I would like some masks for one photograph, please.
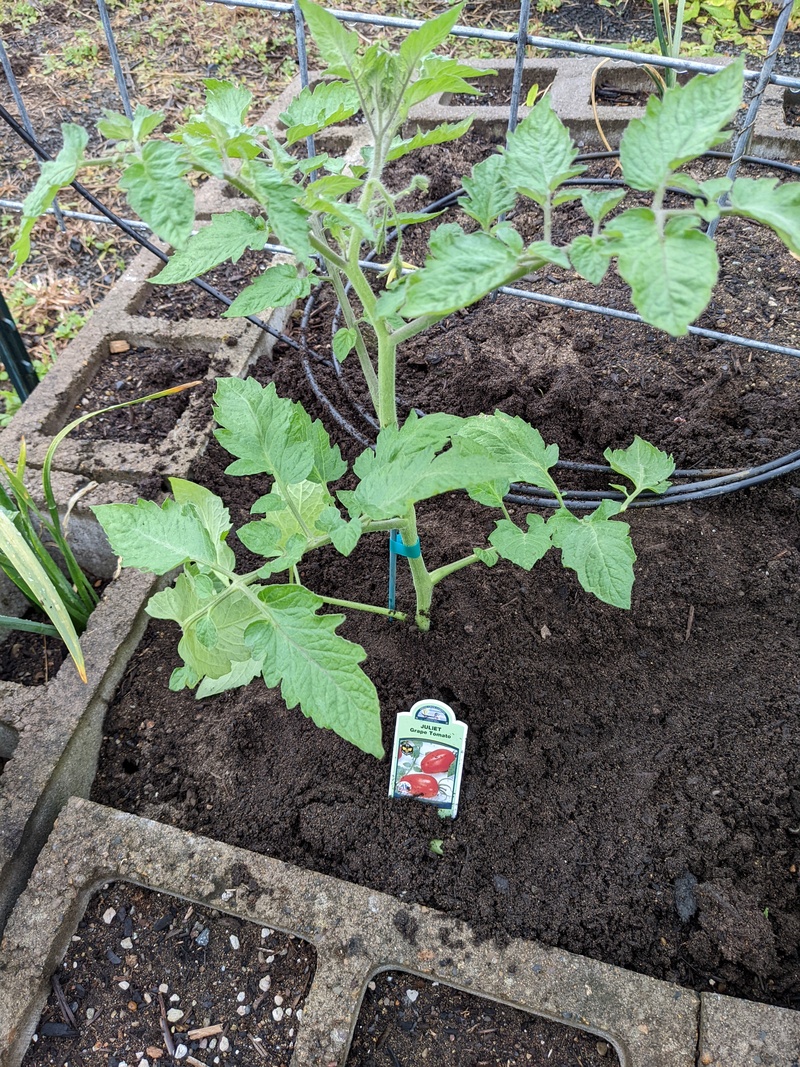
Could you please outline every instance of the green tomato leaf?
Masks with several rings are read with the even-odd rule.
[[[359,40],[357,34],[349,31],[331,14],[321,6],[309,0],[299,0],[301,10],[322,58],[328,65],[327,74],[331,76],[351,77],[355,65]]]
[[[358,93],[354,85],[337,82],[321,82],[312,89],[305,87],[291,102],[288,108],[280,116],[280,120],[287,129],[286,144],[290,145],[333,124],[342,122],[349,118],[359,110],[359,100]]]
[[[472,124],[472,117],[457,123],[444,123],[426,130],[417,129],[416,134],[409,138],[395,138],[392,142],[387,157],[387,163],[401,158],[413,151],[430,146],[450,142],[458,139],[465,134]],[[371,162],[374,150],[372,146],[365,146],[361,151],[362,157],[367,163]]]
[[[341,364],[355,346],[357,337],[357,332],[355,328],[339,328],[333,336],[332,346],[334,354]]]
[[[223,214],[213,215],[209,224],[200,228],[197,233],[190,236],[183,249],[173,254],[161,272],[150,280],[155,284],[178,284],[202,275],[217,265],[229,261],[235,264],[248,249],[261,250],[267,242],[269,235],[263,219],[253,217],[245,212],[236,210]]]
[[[512,209],[516,200],[516,194],[506,183],[504,177],[505,158],[498,154],[492,154],[472,168],[471,176],[463,178],[463,186],[467,195],[458,199],[459,204],[467,215],[476,220],[484,231],[488,231],[500,215]]]
[[[140,500],[134,505],[126,504],[96,505],[92,510],[106,533],[114,553],[122,558],[122,564],[155,574],[164,574],[189,560],[209,565],[218,562],[220,538],[212,536],[196,506],[191,503],[179,503],[168,498],[161,506],[152,501]]]
[[[444,92],[477,96],[481,95],[480,89],[472,85],[472,80],[497,73],[493,70],[476,68],[449,57],[429,55],[421,62],[419,77],[409,85],[403,94],[401,116],[405,117],[411,108],[433,96]]]
[[[490,568],[494,566],[498,562],[499,554],[497,550],[493,548],[488,550],[480,547],[476,547],[472,550],[479,560],[486,566]]]
[[[317,527],[329,535],[334,546],[343,556],[349,556],[357,545],[363,531],[362,525],[357,517],[348,523],[335,506],[330,506],[321,513],[317,520]]]
[[[537,262],[537,267],[541,264],[549,263],[560,266],[566,269],[570,268],[570,262],[565,250],[544,241],[537,241],[530,244],[526,250],[526,257],[534,257]]]
[[[125,190],[131,207],[160,237],[175,248],[180,248],[191,234],[194,220],[194,195],[192,190],[182,179],[188,169],[181,146],[163,141],[146,142],[141,151],[141,158],[127,157],[136,160],[126,167],[120,179],[120,187]]]
[[[527,514],[526,519],[528,530],[524,531],[512,521],[505,519],[497,520],[495,530],[489,535],[489,542],[503,558],[508,560],[528,571],[545,555],[551,546],[551,532],[543,518],[536,514]]]
[[[776,178],[749,179],[737,178],[733,184],[730,201],[730,211],[734,214],[752,219],[771,228],[795,256],[800,256],[800,183],[794,182],[779,185]]]
[[[296,706],[319,727],[331,729],[356,747],[379,758],[383,755],[378,697],[374,686],[358,665],[367,657],[363,649],[334,633],[345,617],[338,615],[316,615],[323,600],[302,587],[290,585],[265,587],[257,593],[262,605],[262,617],[249,625],[245,638],[255,657],[263,661],[263,678],[269,687],[280,685],[282,696],[289,710]]]
[[[544,205],[556,189],[566,180],[582,173],[585,167],[574,165],[577,153],[568,130],[553,111],[550,96],[546,95],[537,103],[509,136],[507,142],[504,173],[506,182],[517,192],[528,197],[540,205]]]
[[[594,237],[587,235],[577,235],[569,247],[569,255],[572,265],[579,275],[594,284],[599,284],[606,274],[612,254],[608,239],[602,236]]]
[[[162,124],[166,117],[164,112],[155,112],[146,106],[141,104],[137,104],[133,116],[131,127],[131,132],[134,140],[139,142],[150,135],[158,126]]]
[[[187,480],[176,478],[170,478],[170,486],[176,503],[180,505],[192,505],[209,536],[216,553],[216,561],[225,568],[231,570],[235,569],[235,556],[226,541],[231,528],[231,523],[229,510],[218,496],[204,487]]]
[[[558,460],[558,446],[554,444],[546,446],[539,432],[519,417],[496,411],[492,416],[484,415],[474,416],[464,420],[457,436],[469,439],[481,447],[494,463],[502,466],[504,476],[510,481],[521,481],[555,493],[558,487],[548,472]]]
[[[647,490],[660,494],[670,486],[670,479],[676,467],[672,456],[668,455],[637,435],[628,448],[615,450],[605,449],[604,457],[613,470],[627,478],[632,482],[637,493]]]
[[[425,314],[445,315],[474,303],[493,290],[525,274],[528,268],[519,264],[517,254],[501,240],[482,232],[466,234],[457,224],[445,224],[434,231],[430,244],[431,255],[427,259],[423,268],[404,277],[399,284],[405,297],[399,311],[405,318],[412,318]]]
[[[131,141],[133,137],[133,123],[126,115],[116,113],[104,108],[104,118],[97,122],[97,129],[106,140],[119,141]]]
[[[73,124],[62,124],[63,146],[54,160],[42,162],[40,175],[34,187],[24,201],[22,220],[19,232],[11,247],[15,257],[12,272],[24,263],[30,254],[30,235],[37,219],[50,207],[60,189],[71,184],[84,160],[84,153],[88,140],[88,132],[81,127]]]
[[[267,497],[276,497],[283,506],[276,509],[272,504],[263,508],[266,518],[246,525],[238,529],[237,536],[252,551],[267,558],[284,553],[292,537],[300,536],[306,543],[313,537],[313,532],[321,515],[333,503],[325,485],[306,480],[282,488],[274,483]],[[253,514],[262,511],[263,497],[252,507]]]
[[[299,275],[296,267],[290,264],[278,264],[269,268],[241,291],[221,317],[234,317],[263,314],[265,309],[286,306],[293,303],[296,299],[309,295],[312,280],[306,275]]]
[[[198,700],[235,688],[246,686],[261,674],[262,664],[257,660],[250,659],[242,661],[234,662],[230,672],[217,678],[206,677],[201,680],[196,696]]]
[[[722,132],[737,110],[742,98],[744,60],[740,58],[723,68],[720,72],[710,76],[695,75],[686,85],[668,89],[661,98],[654,94],[649,97],[644,118],[630,121],[619,147],[625,181],[634,189],[655,191],[661,189],[673,170],[728,139],[728,132]]]
[[[253,99],[252,94],[246,87],[222,80],[208,78],[204,83],[206,90],[206,99],[204,117],[213,119],[221,123],[229,135],[236,135],[241,131]]]
[[[595,515],[580,520],[564,509],[559,509],[547,524],[554,546],[561,549],[563,565],[574,570],[582,587],[602,601],[621,608],[630,608],[632,587],[634,579],[633,566],[636,556],[630,540],[628,524]]]
[[[627,194],[626,190],[579,190],[581,203],[586,213],[594,224],[598,224],[622,201]]]
[[[409,72],[413,72],[420,61],[445,41],[461,15],[465,5],[463,1],[437,17],[429,20],[417,29],[412,31],[402,43],[399,50],[400,57]]]
[[[633,303],[645,321],[675,336],[685,335],[688,327],[707,306],[718,275],[718,261],[714,242],[697,228],[699,219],[691,217],[676,217],[668,220],[661,233],[652,210],[642,208],[629,210],[613,220],[604,232],[614,239],[610,249],[618,258],[619,273],[631,287]]]
[[[302,196],[302,189],[278,171],[257,160],[247,160],[242,164],[241,176],[253,189],[258,200],[266,209],[270,224],[280,242],[290,248],[301,262],[307,263],[311,257],[309,234],[309,212],[297,202],[297,198]]]

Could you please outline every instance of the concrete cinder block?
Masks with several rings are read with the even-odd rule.
[[[795,1067],[800,1061],[800,1012],[745,1001],[717,994],[704,993],[701,997],[701,1020],[697,1062],[702,1067]]]
[[[477,939],[467,925],[434,910],[404,903],[384,894],[82,800],[69,801],[8,924],[0,951],[0,1053],[0,1067],[18,1067],[47,993],[50,973],[56,968],[95,887],[115,879],[127,880],[299,936],[316,946],[317,967],[298,1035],[291,1067],[339,1067],[344,1064],[366,985],[375,974],[385,969],[400,970],[454,986],[593,1033],[614,1046],[624,1067],[695,1067],[699,999],[693,992],[532,942],[514,941],[504,948]]]
[[[787,162],[800,162],[800,126],[790,125],[787,121],[787,107],[800,107],[800,93],[778,86],[768,85],[757,115],[753,137],[748,152],[752,154]]]
[[[21,891],[60,808],[71,795],[87,795],[94,776],[105,711],[147,621],[141,609],[154,588],[155,576],[127,570],[107,588],[81,639],[87,670],[87,684],[81,681],[72,661],[67,658],[53,679],[40,686],[27,687],[11,682],[0,682],[0,759],[5,761],[0,771],[0,931],[17,895]]]

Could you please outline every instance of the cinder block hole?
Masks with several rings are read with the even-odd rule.
[[[494,74],[467,80],[479,90],[482,95],[443,93],[437,102],[442,106],[497,107],[508,106],[511,102],[513,75],[513,69],[503,69]],[[547,68],[526,68],[524,73],[520,100],[523,105],[532,86],[536,85],[540,91],[550,87],[555,77],[555,72]]]
[[[375,975],[366,988],[346,1067],[371,1067],[380,1063],[418,1064],[457,1063],[461,1065],[524,1063],[530,1067],[548,1067],[552,1064],[580,1064],[584,1067],[619,1067],[620,1059],[610,1038],[567,1025],[440,983],[401,971],[386,970]]]
[[[800,126],[800,92],[789,89],[784,92],[784,118],[787,125],[794,126]]]
[[[595,95],[598,106],[627,107],[645,107],[649,96],[656,91],[656,84],[642,67],[632,66],[602,67],[597,71],[595,79]],[[687,74],[679,74],[677,80],[680,85],[686,84],[691,75]],[[662,77],[667,72],[660,70]],[[586,102],[591,106],[591,98]]]
[[[23,1067],[83,1062],[86,1048],[102,1049],[109,1062],[135,1064],[145,1048],[155,1047],[165,1054],[164,1062],[255,1065],[289,1063],[302,1020],[302,1011],[316,968],[316,952],[306,941],[233,916],[125,882],[110,883],[91,898],[76,931],[61,931],[62,943],[69,938],[66,954],[48,982],[51,992],[34,1032],[35,1036],[23,1060]],[[243,889],[249,884],[250,874],[244,866],[240,872]]]
[[[4,723],[0,722],[0,776],[6,764],[13,754],[18,742],[18,732],[12,727]]]

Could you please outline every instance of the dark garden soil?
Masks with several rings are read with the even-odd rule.
[[[175,286],[152,285],[148,287],[147,294],[137,313],[146,317],[165,317],[172,321],[196,318],[219,318],[227,307],[215,297],[196,286],[183,284]],[[247,251],[236,264],[227,263],[213,269],[203,276],[203,280],[213,286],[232,299],[268,265],[270,260],[262,253]]]
[[[132,347],[123,352],[105,359],[72,414],[73,418],[92,410],[103,408],[204,377],[211,362],[207,353],[169,348]],[[184,412],[189,402],[191,392],[186,391],[146,404],[110,412],[86,421],[71,431],[71,438],[143,443],[162,440]]]
[[[21,631],[13,631],[7,635],[0,647],[0,680],[16,682],[25,686],[42,685],[55,676],[62,663],[67,656],[66,647],[59,639]]]
[[[346,1067],[380,1067],[393,1065],[435,1064],[439,1067],[504,1067],[517,1064],[546,1063],[548,1067],[613,1067],[619,1063],[616,1053],[608,1043],[586,1033],[552,1023],[466,993],[401,972],[382,972],[368,985]]]
[[[424,805],[387,800],[388,767],[316,727],[259,685],[199,702],[167,691],[168,674],[178,665],[176,628],[152,621],[108,714],[94,799],[448,911],[472,923],[482,937],[527,937],[697,988],[800,1007],[798,878],[800,819],[800,678],[797,615],[800,586],[799,480],[796,474],[730,495],[631,513],[637,576],[630,613],[592,601],[552,553],[528,575],[506,564],[470,569],[438,587],[431,633],[351,613],[340,632],[364,646],[383,708],[385,740],[391,738],[394,716],[422,697],[443,698],[470,726],[460,816],[449,824]],[[626,445],[636,432],[672,452],[683,468],[750,467],[798,447],[800,384],[796,363],[751,350],[694,339],[671,339],[651,329],[504,298],[485,301],[405,347],[399,389],[423,408],[467,414],[497,408],[528,419],[571,460],[601,461],[604,447]],[[721,280],[705,320],[713,327],[798,343],[797,264],[749,223],[723,231]],[[349,560],[324,552],[300,566],[304,582],[327,595],[385,604],[387,545],[380,536],[365,540]],[[459,495],[419,508],[423,547],[431,567],[469,553],[492,530],[493,517]],[[239,527],[267,480],[223,476],[228,459],[214,442],[192,475],[225,498]],[[254,370],[335,426],[314,399],[291,350],[280,347]],[[601,294],[557,269],[537,282],[555,294],[628,306],[620,280],[611,275]],[[434,197],[453,184],[450,150],[427,157]],[[330,335],[330,310],[320,301],[309,342],[323,354]],[[400,606],[409,606],[409,582],[402,574]],[[428,850],[433,838],[444,839],[441,858]],[[573,223],[566,207],[560,241]],[[240,550],[242,566],[257,565]]]
[[[126,883],[114,883],[93,896],[62,963],[52,980],[52,991],[23,1064],[27,1067],[56,1067],[101,1064],[105,1067],[182,1062],[192,1066],[225,1063],[287,1067],[315,966],[315,950],[302,940]]]

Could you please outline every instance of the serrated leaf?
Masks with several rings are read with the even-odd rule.
[[[495,70],[474,67],[449,57],[429,55],[421,62],[418,78],[410,84],[403,94],[401,116],[405,117],[413,106],[420,104],[432,96],[445,93],[479,96],[482,92],[472,84],[472,80],[496,74]]]
[[[504,501],[504,497],[509,493],[511,477],[493,482],[488,482],[470,486],[467,491],[470,498],[487,507],[502,508]]]
[[[668,89],[661,98],[654,94],[649,97],[644,118],[630,121],[619,147],[625,181],[634,189],[658,191],[664,185],[672,171],[728,139],[728,134],[722,131],[738,109],[742,96],[744,61],[738,59],[711,76],[696,75],[685,85]]]
[[[637,493],[647,490],[657,493],[663,493],[670,485],[669,480],[676,467],[672,456],[668,455],[637,435],[630,446],[625,449],[605,449],[604,457],[613,470],[627,478],[632,482]]]
[[[333,352],[337,359],[341,364],[355,346],[357,338],[357,332],[355,328],[339,328],[333,336],[332,346]]]
[[[501,473],[491,458],[466,439],[455,438],[449,451],[439,452],[446,442],[436,439],[433,425],[426,425],[437,416],[422,418],[410,417],[401,429],[387,428],[379,433],[374,452],[367,450],[359,456],[353,468],[360,480],[355,492],[338,494],[353,515],[363,514],[375,520],[388,519],[405,513],[412,504],[454,489],[469,487],[479,479],[483,481]],[[450,436],[460,423],[451,423]],[[448,423],[442,420],[440,426],[445,427]]]
[[[132,138],[137,141],[141,141],[152,133],[158,126],[162,124],[166,117],[165,113],[160,111],[156,112],[141,104],[137,104],[135,108],[131,125]]]
[[[472,549],[479,561],[483,562],[487,567],[491,568],[498,562],[499,554],[496,549],[490,549],[488,550],[480,547],[476,547]]]
[[[631,543],[627,524],[617,520],[593,517],[578,519],[564,509],[560,509],[548,522],[553,545],[561,549],[563,565],[575,571],[582,587],[602,601],[621,608],[629,608],[631,603],[631,591],[634,579],[633,566],[636,556]]]
[[[473,121],[471,117],[456,123],[444,123],[426,130],[417,129],[416,134],[409,138],[395,138],[391,143],[387,156],[387,162],[394,161],[403,157],[413,151],[426,147],[451,142],[458,139],[468,131]],[[362,156],[367,162],[371,160],[373,150],[370,145],[362,149]]]
[[[208,78],[204,83],[206,89],[205,116],[214,118],[221,123],[229,134],[235,134],[240,131],[249,111],[253,99],[252,94],[245,86],[238,86],[228,81]]]
[[[558,445],[545,445],[540,433],[521,418],[497,411],[492,415],[475,416],[464,420],[458,435],[472,440],[491,456],[494,463],[501,465],[504,477],[511,481],[520,481],[555,492],[557,487],[548,470],[558,461]]]
[[[281,121],[287,129],[286,144],[290,145],[333,124],[343,122],[359,110],[359,97],[355,86],[339,82],[320,82],[312,89],[306,86],[291,102],[288,108],[280,116]]]
[[[108,538],[114,553],[122,558],[123,564],[154,574],[164,574],[190,560],[210,565],[217,562],[218,548],[197,509],[190,503],[180,504],[168,498],[161,506],[152,501],[140,500],[135,504],[96,505],[92,509]]]
[[[492,154],[472,168],[471,176],[463,178],[463,186],[467,195],[458,199],[458,203],[466,214],[477,221],[484,231],[488,231],[499,216],[513,208],[517,196],[506,182],[504,176],[504,157],[498,154]]]
[[[26,261],[30,253],[30,235],[36,221],[51,205],[60,189],[73,181],[84,159],[84,153],[88,140],[88,132],[81,127],[73,124],[62,124],[63,146],[54,160],[47,161],[41,164],[40,175],[34,187],[24,201],[20,229],[11,247],[14,257],[14,271]]]
[[[626,211],[611,222],[605,232],[614,238],[610,251],[617,256],[619,273],[631,287],[633,304],[645,321],[675,336],[685,335],[688,327],[708,305],[718,272],[718,261],[714,242],[697,228],[699,219],[691,217],[674,217],[668,220],[662,232],[652,211],[643,208]]]
[[[258,160],[247,160],[242,164],[241,177],[251,185],[258,200],[266,209],[270,224],[280,242],[288,246],[299,260],[305,263],[310,260],[311,254],[309,235],[309,212],[296,201],[302,194],[302,189],[277,171]]]
[[[307,194],[311,200],[319,196],[326,198],[336,198],[361,187],[363,183],[360,179],[342,174],[324,176],[310,183],[307,187]]]
[[[752,219],[771,228],[795,256],[800,256],[800,183],[795,182],[779,184],[776,178],[769,177],[760,179],[737,178],[733,184],[730,200],[730,209],[733,214]]]
[[[271,474],[287,484],[303,482],[308,476],[314,464],[314,444],[309,432],[311,420],[299,404],[287,399],[278,397],[274,383],[262,387],[255,379],[218,379],[214,400],[214,414],[220,428],[215,431],[216,438],[223,447],[238,459],[227,468],[227,473],[236,475]]]
[[[180,505],[192,505],[200,520],[208,534],[216,555],[216,562],[228,570],[233,570],[235,566],[235,556],[226,541],[232,525],[229,511],[221,499],[205,487],[184,479],[170,478],[170,486],[176,503]],[[211,589],[204,594],[210,595]]]
[[[173,692],[179,692],[186,688],[193,689],[198,685],[199,678],[192,669],[184,665],[173,670],[170,677],[168,685],[169,690]]]
[[[246,524],[238,530],[237,537],[252,551],[267,558],[283,554],[291,538],[299,535],[306,543],[311,539],[320,516],[332,503],[330,495],[325,487],[319,483],[307,480],[283,487],[274,484],[269,495],[276,497],[284,504],[281,508],[268,508],[265,519]],[[264,497],[253,506],[253,512],[257,514]]]
[[[378,697],[374,686],[358,665],[366,658],[364,649],[334,633],[343,620],[342,615],[319,615],[315,613],[322,603],[321,599],[300,586],[270,586],[260,590],[258,595],[263,607],[263,617],[248,627],[246,638],[255,658],[264,660],[263,677],[268,686],[280,685],[282,696],[289,710],[297,706],[320,727],[331,729],[358,748],[379,758],[383,755]]]
[[[262,666],[260,661],[251,659],[234,662],[229,673],[218,678],[204,677],[200,683],[196,695],[198,700],[227,691],[231,689],[246,686],[261,674]]]
[[[566,180],[581,174],[586,167],[574,165],[577,153],[568,130],[553,110],[550,96],[546,95],[537,103],[509,136],[504,157],[505,165],[504,171],[506,180],[511,187],[540,205],[544,205],[556,189]]]
[[[321,56],[328,65],[327,73],[332,76],[345,76],[351,74],[356,58],[359,40],[356,34],[347,30],[334,16],[311,0],[299,0],[301,9]]]
[[[515,523],[507,519],[498,520],[489,538],[490,543],[502,557],[528,571],[545,555],[551,546],[551,532],[543,518],[536,514],[527,514],[526,519],[528,530],[524,531]]]
[[[544,241],[537,241],[531,243],[526,250],[526,257],[532,257],[536,260],[542,263],[549,263],[560,266],[566,269],[570,268],[570,262],[565,250]]]
[[[346,521],[335,506],[330,506],[321,513],[317,520],[317,527],[329,535],[334,546],[343,556],[349,556],[357,545],[363,531],[362,525],[359,519],[355,517],[351,522]]]
[[[133,128],[132,121],[126,115],[116,113],[104,108],[104,118],[97,122],[97,129],[106,140],[129,141],[133,139]]]
[[[609,214],[624,198],[627,194],[627,190],[580,190],[580,199],[585,212],[594,223],[599,224],[605,216]]]
[[[312,280],[306,275],[299,275],[296,267],[290,264],[278,264],[269,268],[242,290],[221,317],[231,317],[257,315],[263,313],[265,309],[286,306],[293,303],[296,299],[309,295]]]
[[[472,304],[493,290],[523,275],[528,267],[520,267],[517,255],[502,241],[483,232],[466,234],[457,224],[447,224],[435,230],[430,243],[431,253],[422,269],[408,275],[399,283],[404,294],[401,313],[404,317],[413,318],[426,313],[444,315]]]
[[[150,280],[153,284],[178,284],[202,275],[216,266],[229,261],[236,264],[247,249],[260,251],[268,241],[269,235],[263,219],[253,217],[246,212],[235,210],[224,214],[213,215],[209,224],[200,228],[197,233],[190,236],[183,249],[173,254],[165,267]]]
[[[606,274],[612,254],[608,239],[602,236],[594,237],[587,235],[577,235],[569,246],[569,255],[572,265],[579,275],[597,286]]]
[[[174,247],[180,248],[191,234],[194,220],[194,197],[192,189],[182,180],[188,169],[180,146],[164,141],[150,141],[141,148],[141,158],[127,166],[120,179],[120,187],[125,190],[131,207],[161,238]]]
[[[413,71],[421,60],[446,40],[462,13],[465,3],[461,2],[437,17],[429,20],[409,34],[400,46],[399,53],[409,72]]]

